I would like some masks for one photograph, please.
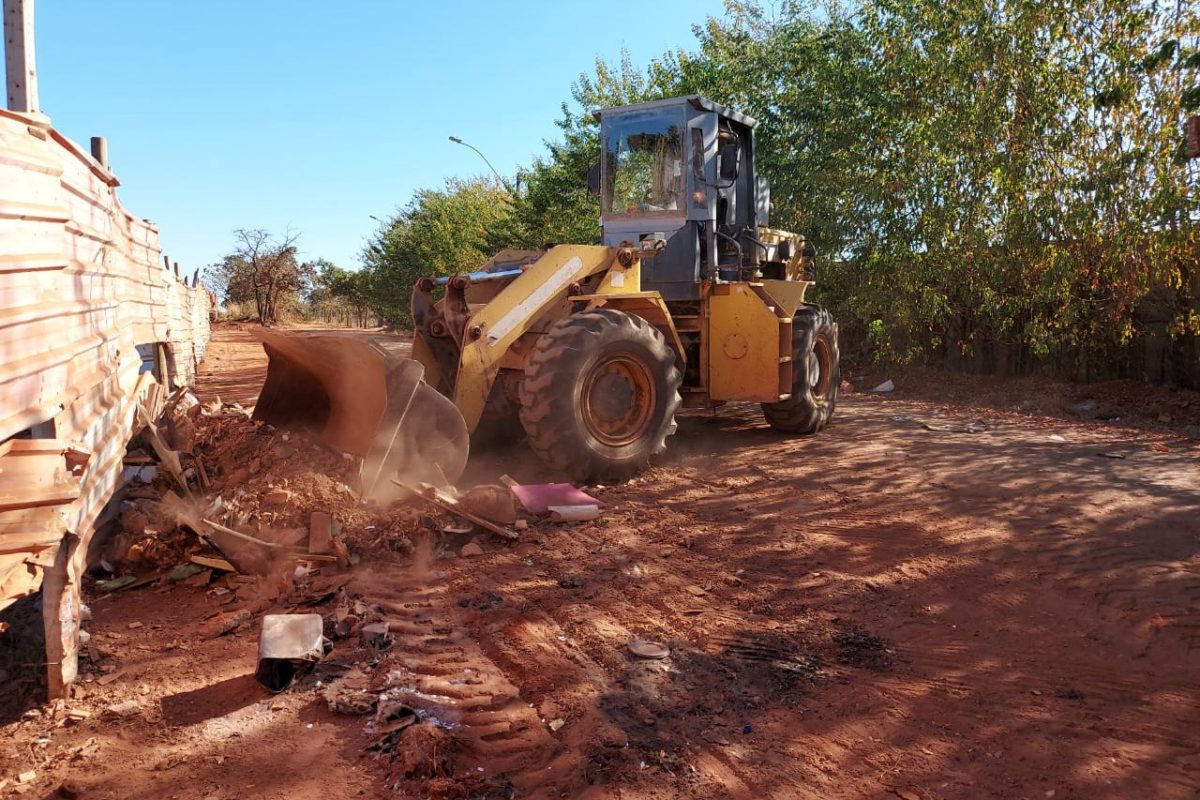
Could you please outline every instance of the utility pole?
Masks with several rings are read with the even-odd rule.
[[[32,114],[39,114],[34,37],[34,0],[3,0],[3,24],[5,59],[7,82],[7,106],[10,111]]]
[[[498,182],[501,187],[506,187],[505,181],[484,154],[475,147],[456,136],[451,135],[448,139],[452,142],[468,148],[476,152],[484,161],[494,174]]]

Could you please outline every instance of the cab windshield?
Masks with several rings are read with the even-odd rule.
[[[604,180],[602,188],[603,213],[608,216],[683,215],[685,206],[684,196],[683,145],[684,116],[682,108],[672,109],[667,108],[623,113],[604,119]]]

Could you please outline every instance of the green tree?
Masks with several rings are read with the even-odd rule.
[[[412,288],[418,278],[428,275],[451,275],[478,269],[497,251],[518,240],[512,195],[494,180],[476,179],[466,181],[453,179],[441,190],[427,189],[418,191],[409,203],[379,229],[364,248],[362,259],[373,307],[382,318],[395,325],[406,326],[412,324],[409,305]]]
[[[366,327],[373,320],[371,275],[364,270],[354,271],[343,269],[324,259],[318,259],[312,264],[315,275],[307,300],[312,315],[329,323],[339,319],[348,325]]]
[[[1200,108],[1200,7],[1149,0],[867,0],[851,3],[784,2],[770,6],[729,0],[724,14],[695,26],[696,46],[664,54],[641,70],[624,54],[615,65],[602,60],[575,81],[546,152],[518,174],[516,196],[501,191],[478,208],[462,185],[420,193],[367,247],[374,302],[399,320],[407,314],[408,290],[417,274],[470,270],[503,246],[595,241],[599,207],[586,190],[587,168],[598,159],[597,108],[696,92],[745,111],[760,120],[756,165],[772,184],[772,225],[806,234],[822,255],[818,299],[836,310],[845,338],[864,357],[944,361],[970,369],[1026,371],[1044,366],[1081,377],[1134,370],[1133,343],[1153,330],[1169,335],[1177,377],[1186,375],[1197,355],[1198,170],[1181,159],[1183,114]],[[440,221],[467,207],[476,209],[461,235],[448,238]]]

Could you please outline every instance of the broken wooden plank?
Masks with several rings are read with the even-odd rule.
[[[27,553],[35,553],[43,549],[57,545],[66,531],[66,522],[58,507],[49,506],[4,512],[0,517],[0,556]]]
[[[286,554],[291,559],[300,562],[329,563],[337,563],[340,559],[335,555],[315,554],[296,551]]]
[[[332,552],[332,541],[333,517],[329,512],[315,511],[310,514],[310,520],[308,544],[308,552],[314,554],[328,554]]]
[[[117,680],[127,672],[128,668],[126,667],[121,667],[112,672],[106,673],[97,678],[97,683],[103,686],[110,684]]]
[[[80,486],[78,480],[70,483],[53,485],[25,491],[18,494],[0,494],[0,512],[30,508],[60,505],[71,503],[80,496]]]
[[[224,559],[211,557],[200,555],[192,555],[189,559],[190,562],[197,565],[226,572],[239,572],[232,563]]]
[[[168,447],[162,438],[153,419],[143,404],[138,402],[137,411],[140,423],[144,426],[144,432],[160,461],[170,472],[187,496],[191,497],[191,491],[183,474],[183,469],[178,452]]]
[[[206,469],[202,458],[198,454],[194,458],[197,471],[197,475],[201,485],[201,488],[206,491],[211,488],[211,482]]]
[[[231,536],[240,540],[254,544],[270,550],[277,550],[282,549],[282,546],[276,543],[266,541],[230,528],[208,519],[200,519],[201,523],[210,527],[218,532]]]
[[[230,553],[231,547],[229,541],[223,544],[219,541],[220,535],[228,536],[240,541],[260,547],[267,551],[259,555],[265,559],[281,557],[293,560],[332,563],[338,560],[335,556],[300,552],[276,543],[266,541],[221,525],[205,518],[201,524],[210,527],[208,531],[201,531],[231,562],[237,564],[241,559],[238,554]],[[248,564],[238,564],[238,571],[250,574],[265,574],[262,563],[257,564],[257,569]]]

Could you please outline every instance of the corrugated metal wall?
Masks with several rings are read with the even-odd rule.
[[[40,503],[32,493],[25,501],[41,507],[36,514],[21,506],[21,471],[4,468],[5,451],[0,448],[0,607],[36,589],[66,534],[78,536],[65,580],[76,585],[93,524],[121,480],[122,459],[134,418],[142,359],[137,346],[163,343],[169,352],[171,384],[190,384],[208,341],[211,298],[206,289],[189,286],[163,265],[156,226],[129,214],[116,199],[116,178],[75,144],[35,118],[0,110],[0,443],[18,436],[55,439],[91,453],[82,475],[60,474],[58,483],[78,485],[79,498],[67,504]]]

